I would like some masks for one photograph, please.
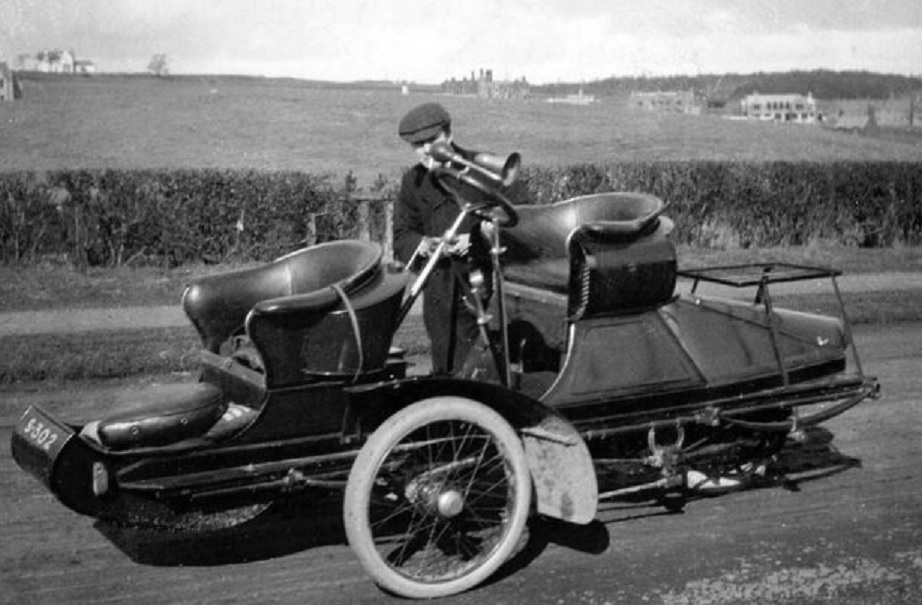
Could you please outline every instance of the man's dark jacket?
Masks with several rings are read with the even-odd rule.
[[[454,279],[452,267],[462,276],[467,276],[468,265],[464,260],[452,258],[439,264],[433,272],[424,291],[423,312],[425,325],[431,341],[433,373],[449,374],[459,372],[472,345],[476,342],[479,332],[475,317],[462,302],[462,294]],[[394,250],[396,259],[404,263],[409,261],[423,236],[441,236],[458,216],[459,208],[451,193],[441,186],[433,174],[420,164],[416,164],[404,174],[394,214]],[[476,233],[471,238],[471,257],[481,265],[487,258],[487,246]],[[524,188],[517,184],[504,191],[515,204],[525,202]],[[458,233],[470,233],[477,220],[468,216]],[[466,159],[473,160],[477,152],[472,152],[453,145],[454,149]]]

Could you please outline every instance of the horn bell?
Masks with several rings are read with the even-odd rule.
[[[506,157],[486,152],[481,152],[476,155],[473,162],[492,174],[494,179],[498,181],[504,186],[509,186],[514,183],[518,176],[519,169],[521,164],[521,154],[514,152]]]
[[[439,142],[431,145],[428,151],[429,155],[439,162],[455,164],[473,170],[486,177],[505,186],[511,185],[517,178],[521,161],[520,153],[515,152],[506,157],[487,152],[481,152],[475,155],[473,161],[467,159],[455,152],[453,148],[446,142]]]

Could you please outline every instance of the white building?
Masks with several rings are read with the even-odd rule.
[[[818,117],[816,102],[811,93],[806,96],[799,94],[764,94],[754,93],[744,97],[741,101],[743,115],[750,119],[783,122],[812,123],[816,121]]]
[[[96,67],[92,60],[84,59],[77,59],[74,63],[74,73],[88,75],[96,73]]]
[[[51,50],[38,53],[36,57],[38,71],[48,73],[74,73],[74,67],[76,59],[73,51],[69,51]]]

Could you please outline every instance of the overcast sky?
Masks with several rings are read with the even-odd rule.
[[[243,74],[333,80],[385,79],[437,83],[452,76],[462,78],[474,69],[492,68],[496,79],[526,78],[533,83],[588,81],[613,76],[772,71],[799,69],[864,70],[922,76],[922,0],[457,0],[452,2],[429,0],[0,0],[0,59],[13,63],[18,54],[68,48],[106,72],[145,71],[153,54],[166,53],[172,74]]]

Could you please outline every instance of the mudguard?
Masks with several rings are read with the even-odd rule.
[[[593,463],[586,444],[570,423],[548,408],[544,408],[547,413],[538,424],[520,429],[537,501],[537,509],[540,514],[578,524],[587,524],[595,518],[598,499],[598,489]]]
[[[385,419],[405,406],[425,398],[443,395],[468,397],[493,409],[504,417],[521,435],[535,492],[537,513],[569,522],[583,524],[591,522],[596,515],[598,488],[593,463],[586,444],[572,425],[555,410],[534,399],[496,384],[450,378],[426,377],[405,379],[388,383],[345,389],[350,395],[350,409],[344,426],[346,435],[370,434]]]

